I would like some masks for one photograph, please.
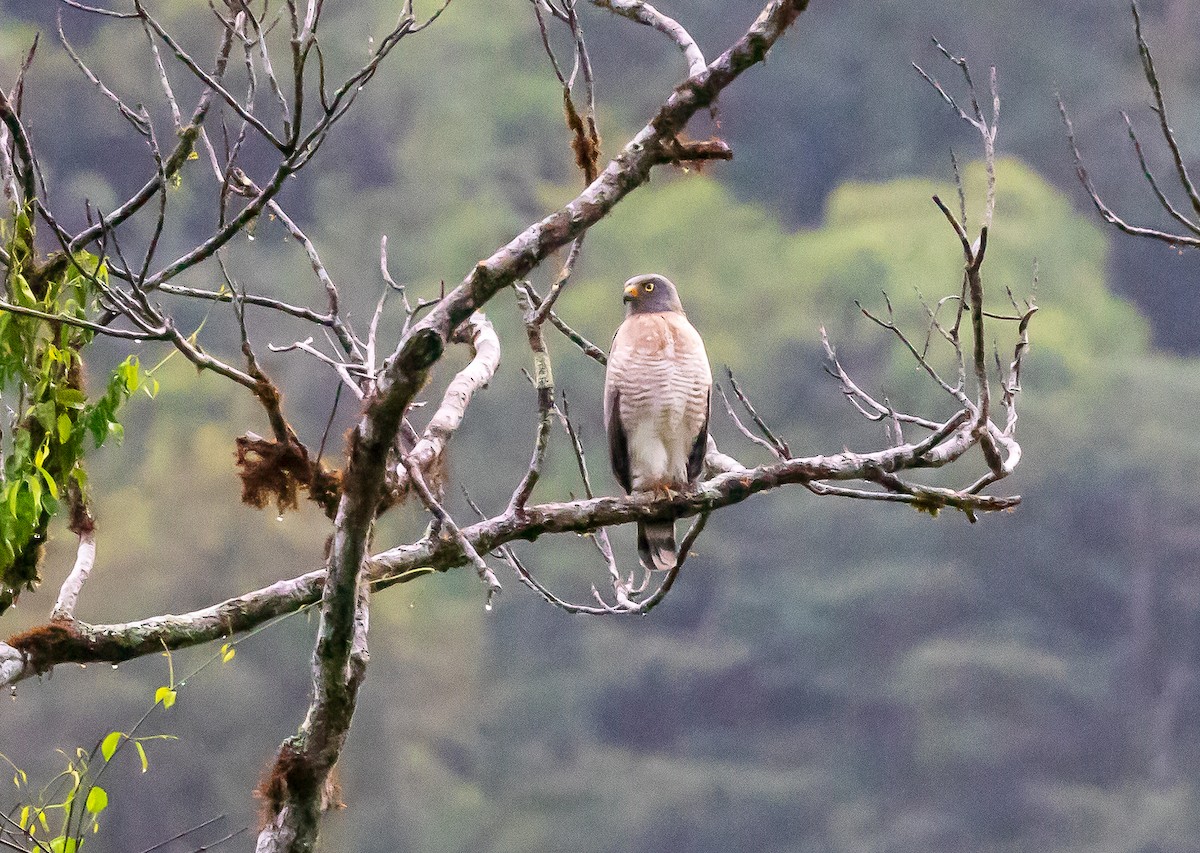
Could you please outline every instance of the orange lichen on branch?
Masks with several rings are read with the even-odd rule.
[[[276,759],[265,772],[254,792],[254,796],[262,802],[259,831],[270,825],[289,800],[289,794],[304,796],[310,794],[319,782],[319,777],[312,762],[303,756],[292,738],[283,743]],[[336,765],[324,779],[320,800],[320,811],[346,808],[343,798]]]
[[[303,489],[330,515],[335,511],[340,492],[340,472],[327,470],[317,462],[310,459],[304,448],[296,444],[279,442],[248,434],[236,438],[236,463],[242,483],[242,502],[261,510],[274,501],[279,512],[298,508],[299,491]]]
[[[312,790],[316,782],[316,775],[311,762],[307,761],[293,743],[293,738],[283,743],[276,759],[264,775],[254,793],[262,802],[262,812],[260,816],[260,830],[268,826],[288,801],[290,791],[302,795]]]
[[[13,636],[6,641],[8,645],[20,651],[27,659],[32,670],[39,674],[51,670],[57,663],[72,659],[73,651],[79,646],[81,637],[69,623],[61,622],[53,622],[38,626]]]
[[[575,162],[584,174],[587,184],[591,184],[599,174],[600,139],[593,115],[588,115],[585,122],[576,109],[571,98],[569,89],[563,88],[564,111],[567,125],[572,133],[571,146],[575,156]]]
[[[677,164],[685,162],[694,162],[698,168],[707,160],[733,160],[733,152],[725,141],[715,137],[704,140],[690,140],[678,134],[664,145],[668,161]]]

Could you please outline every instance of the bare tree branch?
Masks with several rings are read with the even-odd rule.
[[[554,311],[550,310],[546,315],[551,324],[576,345],[585,355],[603,365],[607,364],[607,356],[604,351],[564,322]],[[541,299],[531,286],[526,285],[518,285],[531,301],[535,307],[540,307]]]
[[[17,172],[20,183],[21,197],[20,202],[24,204],[34,201],[37,197],[37,166],[29,140],[24,127],[7,95],[0,88],[0,119],[12,141],[19,165]]]
[[[461,528],[462,535],[481,555],[514,541],[532,541],[546,534],[587,532],[602,527],[648,520],[689,517],[744,501],[753,495],[789,484],[806,485],[869,479],[878,474],[947,466],[975,445],[972,421],[954,418],[949,433],[932,447],[919,443],[867,453],[844,452],[836,455],[799,458],[721,474],[701,483],[694,492],[661,497],[646,493],[526,506],[522,512],[507,513]],[[192,613],[159,617],[118,625],[90,625],[80,622],[40,628],[0,644],[0,688],[64,663],[117,662],[167,649],[182,648],[243,632],[270,619],[320,599],[326,573],[319,569]],[[459,542],[442,537],[426,538],[416,543],[385,550],[365,560],[366,579],[376,591],[415,579],[411,573],[428,566],[442,572],[469,562]],[[1009,510],[1019,503],[1020,497],[977,495],[932,488],[922,490],[932,508],[948,508],[979,513]]]
[[[146,10],[140,0],[133,0],[135,9],[142,21],[154,31],[180,62],[202,81],[207,91],[213,92],[224,101],[229,107],[273,145],[280,150],[286,152],[288,148],[287,144],[277,136],[238,99],[223,86],[218,79],[208,74]]]
[[[1132,224],[1120,216],[1103,200],[1094,185],[1086,168],[1075,137],[1073,124],[1060,95],[1057,101],[1078,178],[1096,210],[1103,220],[1123,232],[1134,236],[1150,238],[1175,246],[1200,247],[1200,222],[1189,217],[1179,210],[1162,189],[1148,166],[1140,141],[1128,116],[1122,114],[1143,175],[1160,205],[1170,217],[1181,224],[1188,233],[1174,233],[1155,228]],[[1182,152],[1169,121],[1162,89],[1154,64],[1152,53],[1143,33],[1140,13],[1136,2],[1131,2],[1131,11],[1142,70],[1154,100],[1154,111],[1158,118],[1160,134],[1170,153],[1179,185],[1186,196],[1195,214],[1200,215],[1200,196],[1188,170]]]
[[[486,386],[491,380],[499,366],[501,352],[499,339],[490,321],[481,313],[476,313],[456,332],[456,338],[469,345],[473,351],[472,361],[457,374],[447,387],[441,403],[430,420],[419,441],[405,456],[397,471],[397,481],[392,491],[399,493],[406,491],[409,481],[407,471],[410,466],[427,473],[444,455],[447,444],[461,424],[469,404],[475,393]]]
[[[594,5],[607,9],[644,25],[652,27],[672,39],[684,54],[688,65],[688,77],[693,76],[704,70],[707,64],[703,55],[695,41],[683,26],[651,5],[640,0],[592,0]]]
[[[76,560],[71,572],[62,587],[51,614],[51,621],[73,620],[78,597],[94,566],[96,554],[95,530],[88,529],[80,533]]]

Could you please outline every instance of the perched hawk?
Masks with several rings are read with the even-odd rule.
[[[628,492],[683,490],[700,477],[706,449],[712,375],[703,342],[685,315],[674,284],[663,276],[651,274],[632,277],[624,286],[626,317],[615,334],[608,360],[605,387],[605,418],[611,464],[619,484]],[[638,522],[638,549],[641,562],[648,569],[668,570],[676,564],[674,521]]]

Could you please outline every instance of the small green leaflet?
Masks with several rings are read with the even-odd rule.
[[[105,790],[101,787],[97,786],[93,786],[89,792],[86,801],[85,807],[87,811],[94,815],[98,815],[106,809],[108,805],[108,796]]]
[[[105,737],[101,744],[101,753],[106,763],[113,756],[119,745],[122,733],[118,731],[114,731]]]
[[[57,429],[59,442],[64,445],[68,443],[71,437],[73,426],[70,416],[63,412],[58,415],[57,422]]]
[[[172,707],[176,699],[176,691],[170,687],[164,686],[157,689],[155,696],[155,704],[161,703],[166,710]]]

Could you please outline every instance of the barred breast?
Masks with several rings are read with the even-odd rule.
[[[702,340],[683,314],[670,312],[659,314],[632,314],[619,328],[612,347],[606,385],[619,392],[619,417],[628,438],[631,480],[634,491],[687,485],[687,458],[707,419],[711,384],[711,372]]]

